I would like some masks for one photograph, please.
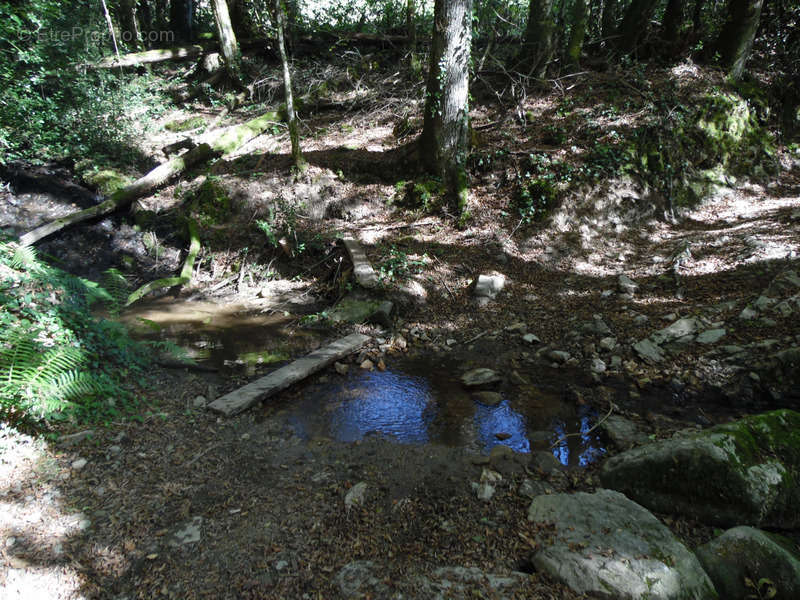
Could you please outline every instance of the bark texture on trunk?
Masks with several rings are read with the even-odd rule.
[[[634,51],[637,45],[647,31],[649,24],[655,10],[659,4],[659,0],[633,0],[633,1],[626,12],[619,32],[620,36],[619,45],[620,50],[625,53],[630,53]]]
[[[528,20],[523,45],[523,52],[522,61],[533,76],[540,78],[544,76],[554,51],[555,22],[553,11],[554,0],[530,0]]]
[[[721,57],[721,63],[728,71],[732,77],[738,79],[743,74],[745,65],[750,53],[759,24],[763,0],[730,0],[728,7],[728,18],[720,33],[715,46]]]
[[[616,23],[617,13],[617,0],[604,0],[603,5],[601,23],[601,34],[604,39],[609,38],[615,35],[617,27]]]
[[[285,94],[287,122],[290,135],[292,157],[294,165],[300,171],[304,170],[306,166],[300,148],[298,124],[293,99],[291,76],[285,42],[285,16],[281,0],[274,0],[273,13],[277,31],[277,43],[281,59]]]
[[[240,82],[241,78],[240,68],[241,56],[237,40],[232,25],[226,0],[212,0],[218,36],[221,50],[229,77],[235,82]]]
[[[566,64],[571,67],[575,67],[579,66],[580,60],[580,56],[586,32],[588,14],[587,5],[585,0],[574,0],[571,15],[571,26],[570,35],[565,52]]]
[[[471,44],[472,0],[435,0],[434,13],[434,27],[431,47],[429,72],[427,84],[423,131],[420,140],[420,156],[426,169],[442,178],[446,189],[460,213],[465,208],[468,195],[468,185],[465,165],[468,146],[468,81]]]

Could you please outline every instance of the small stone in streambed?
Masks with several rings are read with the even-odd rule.
[[[486,405],[490,406],[494,406],[502,402],[502,396],[499,392],[484,391],[482,392],[477,392],[473,394],[473,398],[480,403]]]
[[[495,438],[496,438],[501,441],[506,440],[512,437],[512,434],[505,432],[500,432],[495,434]]]
[[[494,370],[487,368],[477,368],[464,373],[461,378],[463,384],[468,387],[480,387],[499,383],[501,380],[501,376]]]

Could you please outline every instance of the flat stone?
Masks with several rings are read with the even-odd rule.
[[[498,372],[488,368],[477,368],[466,372],[462,375],[461,380],[466,387],[477,387],[493,385],[498,383],[503,379]]]
[[[365,253],[359,242],[352,238],[345,238],[342,240],[354,266],[354,275],[356,280],[359,285],[365,288],[377,288],[380,282]]]
[[[201,531],[203,522],[203,518],[200,516],[196,516],[180,527],[173,535],[169,545],[176,547],[177,546],[192,544],[201,541]]]
[[[566,363],[571,357],[569,353],[565,351],[557,350],[550,350],[544,355],[553,362],[560,364]]]
[[[483,298],[491,300],[495,298],[504,288],[506,283],[506,279],[504,275],[497,272],[486,274],[480,274],[472,283],[472,294],[477,298]]]
[[[745,582],[749,577],[756,585],[760,579],[768,579],[778,593],[777,598],[800,598],[800,559],[790,550],[794,544],[790,540],[751,527],[741,526],[729,530],[713,540],[697,548],[696,554],[722,598],[756,598],[755,590],[746,586]],[[762,588],[760,597],[767,599],[766,590]]]
[[[632,295],[635,294],[639,286],[636,282],[626,275],[622,274],[618,278],[617,286],[620,292]]]
[[[541,480],[525,479],[519,487],[518,494],[523,497],[530,499],[532,499],[539,495],[556,493],[555,492],[554,488],[547,483]]]
[[[529,344],[536,344],[541,342],[540,338],[534,334],[532,333],[528,333],[524,335],[523,334],[522,339],[523,341]]]
[[[602,350],[612,352],[617,345],[617,339],[613,337],[604,337],[599,341],[599,346]]]
[[[601,427],[606,433],[613,444],[618,448],[625,450],[635,445],[648,442],[648,436],[641,432],[635,422],[619,415],[611,415],[603,421]]]
[[[487,391],[483,391],[479,392],[476,392],[472,395],[475,400],[483,404],[490,406],[494,406],[502,402],[503,398],[501,394],[497,392]]]
[[[726,335],[726,328],[718,328],[716,329],[711,329],[704,331],[697,336],[696,341],[702,344],[712,344],[717,342],[721,339]]]
[[[649,339],[645,338],[634,345],[633,348],[640,357],[647,362],[653,364],[662,362],[666,356],[663,351],[659,346]]]
[[[348,510],[355,506],[363,505],[365,499],[368,486],[367,483],[362,481],[356,484],[349,489],[345,496],[344,501],[345,506]]]
[[[657,345],[665,344],[686,336],[695,334],[700,324],[698,320],[694,318],[681,318],[670,325],[662,329],[657,331],[650,335],[650,340]]]
[[[620,493],[608,490],[601,490],[593,494],[586,493],[539,495],[533,499],[528,511],[528,520],[538,524],[548,524],[537,537],[541,548],[532,557],[534,566],[580,594],[593,594],[601,598],[620,600],[687,600],[714,599],[718,597],[711,582],[695,556],[652,514]]]
[[[79,471],[83,469],[88,463],[87,459],[81,458],[79,458],[71,463],[71,468],[76,471]]]

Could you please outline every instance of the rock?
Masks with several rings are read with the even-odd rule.
[[[201,532],[203,520],[202,516],[195,516],[189,521],[183,524],[173,535],[170,541],[170,545],[174,547],[196,543],[200,541],[201,537]]]
[[[76,445],[85,440],[95,435],[95,430],[86,430],[84,431],[78,432],[71,434],[60,436],[58,440],[59,443],[66,446],[71,446]]]
[[[367,322],[375,323],[387,327],[391,327],[394,307],[393,302],[364,298],[357,294],[350,294],[341,300],[330,312],[328,317],[331,322],[344,322],[356,324]]]
[[[529,522],[553,524],[554,528],[544,528],[539,540],[542,548],[531,557],[535,567],[581,594],[594,594],[602,598],[625,600],[655,599],[662,600],[704,600],[718,597],[711,582],[695,556],[653,515],[621,494],[610,490],[601,490],[593,494],[586,493],[543,495],[533,498],[528,511]]]
[[[614,350],[617,345],[617,339],[613,337],[604,337],[599,341],[599,346],[602,350],[610,352]]]
[[[334,368],[337,373],[341,375],[345,375],[348,373],[349,369],[349,365],[344,363],[339,362],[335,362],[334,364]]]
[[[563,364],[567,362],[571,357],[569,352],[558,350],[549,350],[545,355],[548,359],[555,363],[559,364]]]
[[[494,434],[495,438],[501,441],[503,441],[509,439],[513,437],[511,433],[505,432],[498,432]]]
[[[368,596],[380,598],[391,598],[389,587],[382,580],[382,576],[374,562],[370,561],[355,561],[345,565],[335,576],[334,580],[344,598],[363,598]]]
[[[391,328],[393,323],[394,304],[390,301],[387,300],[380,302],[376,309],[368,318],[368,322],[383,326],[387,328]]]
[[[79,471],[83,469],[88,463],[87,459],[82,458],[78,458],[80,459],[77,459],[71,463],[71,468],[76,471]]]
[[[483,468],[479,482],[473,482],[472,487],[475,492],[478,499],[485,502],[489,502],[495,493],[495,489],[494,484],[502,481],[502,477],[499,473],[487,468]]]
[[[503,461],[512,459],[514,455],[514,451],[508,446],[503,444],[499,444],[492,447],[489,455],[490,463],[494,465]]]
[[[477,368],[464,373],[461,378],[462,383],[467,387],[479,387],[488,386],[499,383],[502,378],[496,371],[488,368]]]
[[[726,329],[722,328],[718,328],[714,329],[711,329],[704,331],[697,336],[696,341],[702,344],[712,344],[717,342],[721,339],[726,335]]]
[[[502,402],[503,398],[501,394],[496,392],[488,391],[483,391],[481,392],[477,392],[472,395],[475,400],[483,404],[490,406],[494,406]]]
[[[562,465],[558,459],[549,451],[539,451],[532,453],[530,463],[531,469],[540,471],[546,474],[550,474],[561,469]]]
[[[759,415],[750,416],[733,423],[639,447],[610,458],[603,464],[600,477],[605,486],[619,491],[653,511],[682,514],[709,523],[722,526],[746,524],[790,529],[800,525],[800,487],[794,483],[800,478],[800,413],[788,410],[779,410]]]
[[[640,357],[647,362],[653,364],[659,363],[663,361],[665,357],[663,350],[656,344],[649,339],[645,338],[634,345],[633,348]]]
[[[345,496],[344,501],[345,506],[348,510],[354,506],[358,506],[363,505],[366,497],[367,487],[367,483],[362,481],[354,485],[350,488]]]
[[[648,437],[640,431],[635,422],[621,416],[612,414],[601,424],[601,428],[605,431],[609,439],[617,448],[625,450],[632,446],[648,442]]]
[[[754,319],[758,315],[757,311],[750,307],[745,307],[738,316],[740,320],[748,321]]]
[[[371,360],[367,359],[365,359],[359,365],[361,369],[366,370],[373,370],[374,366],[374,364]]]
[[[530,333],[525,334],[521,337],[523,341],[529,344],[537,344],[541,342],[540,338],[534,334]]]
[[[696,549],[697,556],[722,598],[739,599],[763,597],[767,599],[766,590],[760,590],[763,595],[757,594],[755,589],[746,586],[745,581],[749,578],[757,585],[762,578],[768,579],[779,593],[779,598],[800,598],[800,559],[789,550],[792,546],[791,541],[747,526],[741,526],[729,530],[710,542]]]
[[[205,408],[208,403],[207,397],[201,395],[197,395],[193,400],[191,405],[195,408]]]
[[[638,284],[626,275],[621,274],[618,278],[617,286],[620,292],[627,294],[634,295],[638,289]]]
[[[476,299],[479,305],[483,306],[493,299],[504,289],[506,281],[503,274],[496,272],[479,275],[472,283],[472,294]]]
[[[643,325],[649,322],[650,318],[646,315],[638,314],[633,319],[634,324],[639,325]]]
[[[481,597],[494,598],[501,600],[519,596],[520,591],[515,594],[513,588],[522,586],[528,581],[528,574],[513,572],[505,575],[486,573],[475,567],[443,567],[435,570],[431,575],[416,578],[412,586],[417,592],[414,597],[432,600],[464,600]],[[374,598],[385,598],[389,597],[375,595]]]
[[[783,298],[787,296],[792,295],[800,291],[800,276],[794,271],[788,270],[782,272],[776,276],[765,291],[765,295],[777,298]]]
[[[394,344],[396,347],[402,351],[406,350],[408,346],[408,343],[406,339],[402,336],[397,336],[395,339]]]
[[[699,321],[694,318],[681,318],[668,326],[651,334],[649,339],[654,343],[658,345],[669,343],[684,337],[693,335],[697,330],[699,326]]]
[[[556,492],[550,485],[540,480],[525,479],[520,486],[518,492],[519,495],[526,498],[532,499],[537,496],[545,494],[552,494]]]
[[[590,369],[592,373],[596,373],[598,374],[606,372],[606,364],[602,359],[596,358],[591,361],[590,365]]]
[[[581,332],[602,335],[610,334],[611,330],[605,322],[600,314],[594,314],[592,321],[587,321],[581,325]]]

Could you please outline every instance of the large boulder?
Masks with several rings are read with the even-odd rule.
[[[800,560],[791,550],[792,544],[789,540],[746,526],[730,529],[717,538],[697,549],[696,554],[722,597],[731,600],[744,600],[748,598],[768,597],[768,587],[773,587],[777,592],[776,598],[800,598]],[[759,587],[759,581],[768,579],[770,583],[762,582],[758,592],[752,586]],[[745,584],[749,578],[751,586]]]
[[[608,459],[603,466],[600,476],[604,486],[620,491],[640,504],[656,512],[679,513],[718,525],[748,525],[793,528],[800,525],[800,484],[800,413],[788,410],[780,410],[750,417],[704,431],[638,447]]]
[[[528,519],[540,524],[538,539],[541,549],[533,557],[533,566],[580,593],[593,594],[599,597],[620,600],[647,598],[651,600],[704,600],[718,597],[711,582],[695,556],[652,514],[620,493],[609,490],[601,490],[593,494],[583,493],[536,496],[529,507]]]

